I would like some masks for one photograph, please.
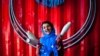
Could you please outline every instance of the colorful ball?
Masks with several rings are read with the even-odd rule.
[[[65,0],[36,0],[37,3],[42,4],[45,6],[52,7],[59,5],[65,2],[63,1]]]

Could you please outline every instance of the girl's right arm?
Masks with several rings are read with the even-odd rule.
[[[39,52],[40,48],[40,47],[39,43],[37,46],[36,44],[36,56],[40,56]]]

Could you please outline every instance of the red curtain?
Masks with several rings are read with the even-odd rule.
[[[36,3],[36,1],[34,0],[13,0],[14,10],[16,17],[21,26],[26,30],[28,30],[35,34],[38,39],[40,38],[42,34],[41,31],[41,24],[42,22],[47,20],[53,23],[56,30],[56,34],[59,34],[61,30],[65,23],[69,22],[69,20],[72,24],[70,28],[67,32],[63,37],[63,39],[69,38],[74,34],[81,28],[85,21],[88,14],[89,6],[89,0],[65,0],[64,4],[62,4],[58,6],[52,8],[44,6],[41,4]],[[36,56],[35,52],[35,48],[24,42],[16,32],[13,28],[11,24],[10,23],[9,5],[9,0],[0,0],[0,37],[0,56]],[[100,1],[98,0],[96,0],[97,4],[96,2],[97,7],[96,10],[96,16],[92,27],[89,32],[88,32],[83,40],[79,43],[69,48],[64,50],[64,56],[100,56],[100,38],[100,28],[99,24],[100,16],[100,7],[99,9]]]

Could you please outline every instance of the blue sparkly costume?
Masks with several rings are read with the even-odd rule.
[[[40,38],[40,42],[42,45],[40,49],[40,56],[50,56],[50,55],[52,52],[54,56],[58,56],[58,52],[57,47],[56,38],[57,36],[55,34],[55,30],[54,29],[49,33],[51,34],[45,34],[43,31],[44,36]]]

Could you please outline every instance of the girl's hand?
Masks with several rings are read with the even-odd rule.
[[[58,35],[56,40],[58,44],[61,40],[61,37],[63,36],[59,35]]]

